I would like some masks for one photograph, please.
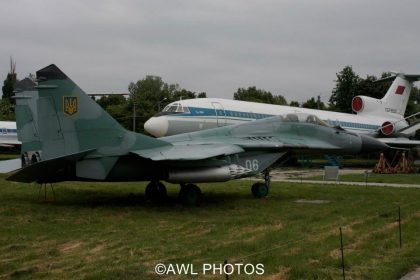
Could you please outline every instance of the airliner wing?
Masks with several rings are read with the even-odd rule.
[[[16,140],[8,139],[2,139],[2,137],[0,137],[0,147],[13,147],[17,145],[21,145],[21,142]]]
[[[420,129],[420,122],[416,122],[416,123],[410,125],[398,131],[398,133],[409,135],[416,132],[416,131]]]
[[[378,138],[376,139],[392,147],[411,147],[420,146],[420,140],[411,140],[407,138]]]
[[[19,157],[18,159],[4,160],[0,161],[0,173],[8,173],[17,170],[21,168],[21,160]]]

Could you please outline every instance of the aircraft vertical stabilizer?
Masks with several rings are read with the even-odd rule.
[[[372,116],[376,116],[390,119],[390,124],[394,121],[403,119],[409,99],[411,90],[413,86],[412,83],[420,79],[420,75],[409,75],[401,73],[397,73],[395,76],[388,77],[377,81],[394,80],[384,97],[380,99],[364,96],[357,96],[352,99],[352,107],[353,111],[360,115]]]
[[[389,112],[404,116],[405,112],[409,99],[412,88],[412,82],[417,81],[420,77],[420,75],[405,75],[399,72],[396,76],[393,82],[385,95],[381,100],[383,102],[386,112]]]

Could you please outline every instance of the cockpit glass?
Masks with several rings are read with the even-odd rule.
[[[325,122],[317,117],[318,116],[302,113],[292,113],[285,115],[282,119],[282,121],[287,122],[293,122],[308,123],[325,126],[331,126]]]
[[[183,106],[179,103],[174,103],[166,106],[162,111],[162,113],[166,114],[183,113],[188,113],[190,112],[187,106]]]
[[[178,108],[182,108],[179,103],[172,103],[174,104],[170,104],[166,106],[163,110],[163,112],[173,113],[178,112],[181,110]]]
[[[287,114],[284,119],[284,121],[293,122],[299,122],[299,119],[297,114]]]

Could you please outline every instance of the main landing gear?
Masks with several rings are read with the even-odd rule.
[[[201,200],[201,191],[199,187],[197,185],[193,184],[181,184],[181,188],[178,197],[180,202],[184,205],[199,205],[199,204]]]
[[[158,181],[151,181],[147,186],[145,190],[145,195],[147,199],[155,201],[162,200],[166,199],[167,195],[167,191],[165,185],[162,183]]]
[[[178,198],[181,203],[185,205],[199,205],[201,198],[201,194],[202,194],[200,189],[197,185],[193,184],[181,184],[181,188],[179,192]],[[145,195],[148,200],[156,201],[160,201],[165,200],[167,196],[167,192],[166,188],[164,184],[158,181],[151,181],[147,186],[145,190]]]
[[[251,188],[251,191],[254,196],[254,197],[259,198],[265,197],[268,195],[270,186],[271,179],[268,168],[267,169],[263,171],[264,177],[264,183],[260,182],[254,183]]]

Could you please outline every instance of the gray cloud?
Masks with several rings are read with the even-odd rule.
[[[283,95],[289,100],[304,100],[320,93],[327,100],[334,84],[335,74],[346,65],[352,65],[358,74],[377,74],[390,70],[402,70],[406,72],[420,72],[419,49],[420,38],[418,34],[420,2],[412,1],[269,1],[172,0],[136,1],[59,1],[47,0],[43,1],[17,0],[3,3],[0,12],[0,73],[7,73],[10,54],[17,62],[17,70],[20,78],[51,63],[55,63],[89,93],[126,92],[128,83],[142,78],[148,74],[160,75],[165,81],[196,91],[206,91],[209,96],[231,98],[237,88],[253,85]]]

